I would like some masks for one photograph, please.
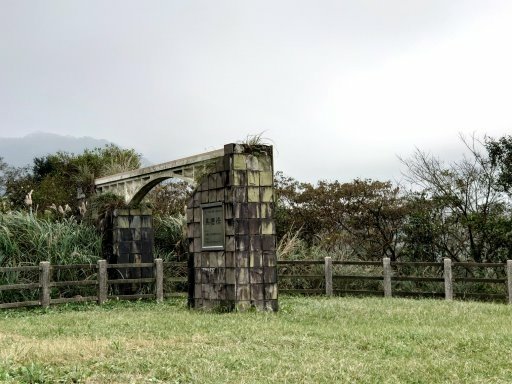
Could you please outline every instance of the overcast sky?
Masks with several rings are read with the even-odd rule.
[[[217,148],[261,131],[275,145],[275,168],[304,181],[363,178],[399,178],[401,167],[396,155],[407,156],[417,147],[456,159],[462,151],[458,133],[498,136],[512,133],[512,1],[441,0],[225,1],[105,1],[49,1],[0,0],[0,137],[18,137],[36,131],[106,139],[137,150],[153,162],[163,162]]]

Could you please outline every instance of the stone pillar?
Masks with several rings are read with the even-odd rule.
[[[113,254],[112,259],[107,261],[111,264],[130,263],[153,263],[153,246],[154,240],[152,216],[151,210],[146,208],[138,209],[129,208],[131,209],[115,209],[113,217]],[[152,268],[121,268],[109,271],[112,278],[124,279],[153,277],[153,273]]]
[[[187,210],[188,235],[190,247],[190,282],[189,301],[191,306],[197,308],[218,308],[243,310],[252,307],[267,310],[278,311],[277,292],[277,269],[275,224],[273,218],[274,211],[273,190],[273,166],[272,147],[261,145],[227,144],[224,149],[225,155],[208,169],[208,174],[203,177],[189,202]]]

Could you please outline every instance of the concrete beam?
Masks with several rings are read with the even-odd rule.
[[[194,178],[196,169],[202,167],[210,161],[218,158],[224,156],[224,149],[216,150],[196,155],[130,171],[116,174],[96,179],[94,183],[97,193],[102,193],[111,192],[124,197],[127,203],[139,203],[148,191],[162,181],[169,178],[177,178],[191,183],[195,182]]]

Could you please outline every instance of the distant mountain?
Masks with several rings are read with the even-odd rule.
[[[86,149],[93,149],[99,147],[103,147],[111,142],[106,140],[89,137],[76,137],[40,132],[36,132],[20,138],[4,138],[0,137],[0,155],[8,165],[19,167],[27,165],[31,165],[34,158],[43,156],[60,151],[77,154],[81,153]]]

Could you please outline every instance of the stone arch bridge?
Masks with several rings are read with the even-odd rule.
[[[164,163],[112,175],[96,179],[95,186],[97,193],[105,193],[109,192],[123,197],[127,205],[137,205],[151,189],[164,180],[171,178],[177,178],[195,184],[197,179],[208,170],[209,165],[218,159],[224,157],[224,148]]]

